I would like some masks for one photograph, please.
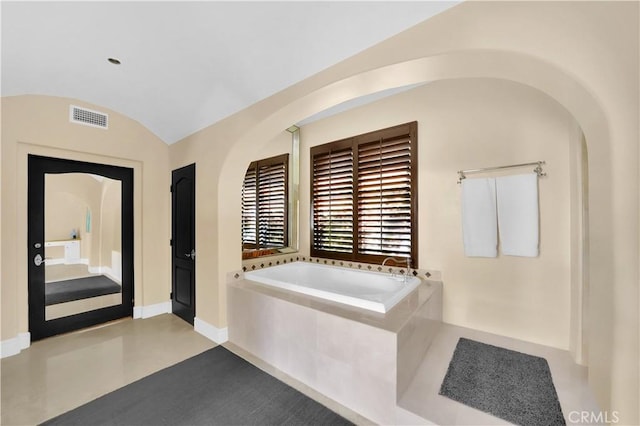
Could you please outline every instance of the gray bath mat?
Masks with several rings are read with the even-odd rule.
[[[566,425],[548,365],[545,359],[467,339],[460,338],[440,389],[439,394],[513,423],[521,425]]]

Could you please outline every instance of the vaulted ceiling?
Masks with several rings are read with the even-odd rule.
[[[2,2],[2,67],[1,96],[32,94],[69,97],[112,109],[140,122],[169,145],[236,112],[367,48],[458,3],[456,2],[398,2],[392,1],[358,2],[225,2],[211,1],[189,2]],[[120,65],[109,63],[108,58],[119,59]]]

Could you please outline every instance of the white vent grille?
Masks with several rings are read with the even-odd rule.
[[[70,122],[104,129],[108,129],[108,115],[103,113],[72,105],[70,107]]]

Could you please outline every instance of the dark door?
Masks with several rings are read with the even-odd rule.
[[[195,163],[176,170],[172,171],[172,298],[172,312],[191,324],[194,324],[195,310],[195,184]]]
[[[86,327],[133,315],[133,169],[121,167],[62,159],[29,155],[28,162],[28,265],[29,330],[33,341]],[[80,247],[98,236],[97,222],[91,230],[91,209],[87,206],[86,215],[69,222],[70,218],[58,215],[58,220],[46,223],[46,212],[52,205],[46,198],[52,195],[47,189],[47,181],[52,188],[52,182],[78,175],[98,186],[83,186],[85,196],[89,189],[106,188],[104,181],[118,188],[115,198],[110,198],[112,213],[121,226],[112,229],[111,238],[119,241],[117,250],[113,250],[108,254],[114,254],[118,264],[109,263],[110,276],[115,280],[110,282],[110,296],[117,296],[116,301],[96,300],[106,293],[96,294],[94,280],[78,282],[68,277],[51,281],[51,258],[45,252],[54,248],[64,249],[65,254],[60,266],[83,267],[89,271],[90,264],[84,266],[80,260]],[[58,221],[68,223],[73,229],[70,235],[53,237],[49,234],[51,227],[58,227]],[[95,272],[93,277],[105,282],[107,276]],[[73,251],[73,247],[77,248],[76,255],[68,254],[67,250]],[[98,212],[94,211],[92,216],[97,219]],[[79,196],[70,200],[84,199]]]

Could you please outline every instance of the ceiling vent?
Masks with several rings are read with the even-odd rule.
[[[108,129],[108,115],[103,113],[72,105],[70,105],[70,122],[104,129]]]

